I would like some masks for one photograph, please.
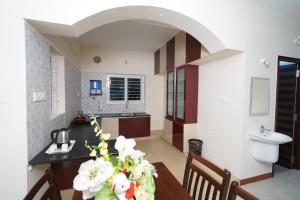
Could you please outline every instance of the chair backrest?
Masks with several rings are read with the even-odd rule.
[[[236,181],[233,181],[231,184],[229,193],[228,198],[228,200],[236,200],[237,196],[245,200],[259,200],[259,198],[258,198],[241,188]]]
[[[185,169],[183,182],[183,186],[192,196],[195,200],[198,196],[198,199],[213,200],[226,200],[227,193],[228,191],[231,174],[228,170],[224,170],[218,167],[212,163],[192,151],[190,151],[188,156]],[[207,168],[218,176],[222,181],[218,180],[211,175],[207,172],[194,164],[193,160],[195,160],[194,162],[198,162],[202,165]],[[192,186],[193,184],[193,189],[191,192]]]
[[[45,192],[42,195],[40,199],[43,200],[48,200],[46,199],[55,200],[62,200],[62,198],[57,186],[55,178],[53,172],[49,169],[47,169],[45,173],[40,179],[27,194],[24,199],[25,200],[32,200],[38,193],[43,186],[48,182],[49,186]]]

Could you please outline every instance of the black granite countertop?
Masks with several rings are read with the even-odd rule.
[[[143,112],[133,112],[129,113],[108,113],[96,114],[98,117],[98,115],[103,118],[114,118],[118,117],[116,118],[125,117],[145,117],[150,116],[150,114]]]
[[[77,159],[89,158],[90,151],[85,147],[85,140],[86,140],[91,144],[98,144],[99,140],[95,135],[93,132],[93,128],[92,127],[89,123],[84,123],[86,124],[71,124],[69,128],[70,129],[70,133],[71,139],[76,141],[72,149],[67,153],[55,154],[49,155],[44,152],[49,148],[49,147],[52,143],[48,145],[38,154],[31,160],[29,162],[30,165],[35,165],[49,163],[58,162]],[[108,151],[113,154],[117,154],[117,150],[114,148],[115,140],[109,140],[108,143]],[[50,133],[49,136],[50,138]]]

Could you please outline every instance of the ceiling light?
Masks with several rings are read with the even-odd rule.
[[[161,17],[164,15],[161,13],[158,15]]]

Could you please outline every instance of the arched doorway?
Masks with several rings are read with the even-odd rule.
[[[200,22],[193,19],[194,18],[189,17],[182,13],[177,12],[172,10],[159,7],[149,6],[125,6],[110,9],[96,13],[91,13],[75,23],[71,25],[58,24],[49,22],[38,21],[33,19],[27,19],[33,26],[43,33],[56,35],[60,35],[72,37],[78,37],[85,33],[98,27],[106,24],[124,20],[145,20],[156,21],[164,23],[173,26],[190,34],[203,44],[211,54],[216,53],[221,51],[225,49],[224,43],[210,30]]]

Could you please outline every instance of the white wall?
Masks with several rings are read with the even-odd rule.
[[[24,196],[26,189],[26,166],[27,162],[26,131],[25,69],[24,30],[23,17],[49,22],[60,23],[62,27],[67,26],[98,12],[117,7],[132,5],[142,5],[166,8],[183,14],[202,24],[218,38],[226,48],[236,49],[245,51],[245,65],[246,72],[244,86],[245,98],[243,104],[243,119],[245,126],[244,130],[240,132],[244,141],[242,154],[243,160],[240,174],[242,178],[256,175],[270,171],[270,167],[263,167],[253,159],[250,153],[250,143],[245,133],[247,129],[258,128],[263,122],[268,128],[274,126],[276,61],[278,54],[294,57],[300,57],[300,50],[292,42],[293,38],[300,33],[299,19],[286,12],[282,12],[274,8],[259,4],[259,1],[237,0],[220,1],[216,0],[190,0],[184,4],[180,1],[168,2],[170,1],[149,1],[145,0],[123,1],[94,1],[88,4],[84,1],[75,1],[71,0],[61,1],[56,0],[46,1],[32,0],[24,2],[19,0],[11,0],[9,1],[1,1],[1,16],[0,20],[2,29],[0,38],[1,44],[0,54],[3,58],[0,77],[0,110],[1,132],[11,134],[2,134],[1,145],[1,159],[8,160],[1,168],[1,187],[6,189],[0,194],[7,199],[20,199]],[[248,113],[249,107],[250,76],[271,77],[271,115],[263,117],[249,117]],[[156,19],[160,21],[169,21],[165,19],[171,17],[175,25],[179,18],[169,13],[163,16],[154,15],[151,9],[139,9],[129,13],[122,13],[123,15],[128,14],[128,19],[133,18],[137,15],[150,19]],[[187,23],[181,23],[181,27],[188,32],[193,31],[200,38],[202,29]],[[258,61],[261,57],[269,58],[272,64],[269,69],[262,68]],[[204,44],[211,52],[217,50],[214,39],[207,36],[205,42],[211,43],[210,45]],[[11,141],[13,135],[16,139],[15,144],[18,148],[6,153],[11,147],[7,141]],[[15,78],[19,84],[12,84],[9,89],[5,86],[11,81],[11,77]],[[119,15],[102,17],[103,20],[112,18],[117,19]],[[11,118],[18,122],[18,126],[11,128],[13,124]],[[11,178],[11,174],[6,172],[14,172],[14,177],[18,177],[18,181]],[[236,123],[231,120],[232,126]]]
[[[163,120],[164,114],[163,110],[164,104],[164,81],[163,77],[159,76],[154,76],[154,52],[133,51],[121,49],[115,49],[95,47],[93,46],[81,45],[81,72],[99,72],[103,73],[132,74],[145,75],[145,111],[151,115],[151,130],[163,130]],[[97,64],[93,62],[93,56],[100,56],[103,60]]]
[[[232,172],[236,177],[240,177],[240,171],[242,147],[241,140],[242,142],[242,133],[244,129],[243,122],[244,82],[245,76],[242,76],[245,70],[244,66],[245,58],[244,53],[221,60],[199,66],[198,114],[198,136],[203,142],[203,155],[224,168],[226,168]]]
[[[1,199],[22,199],[27,190],[27,142],[26,119],[26,86],[25,55],[25,35],[24,22],[22,19],[22,15],[24,6],[22,1],[18,2],[14,1],[0,1],[0,16],[1,34],[0,41],[1,45],[0,52],[1,57],[0,78],[0,125],[1,129],[0,154],[1,161],[0,172],[0,177]],[[18,84],[11,84],[15,82]]]

